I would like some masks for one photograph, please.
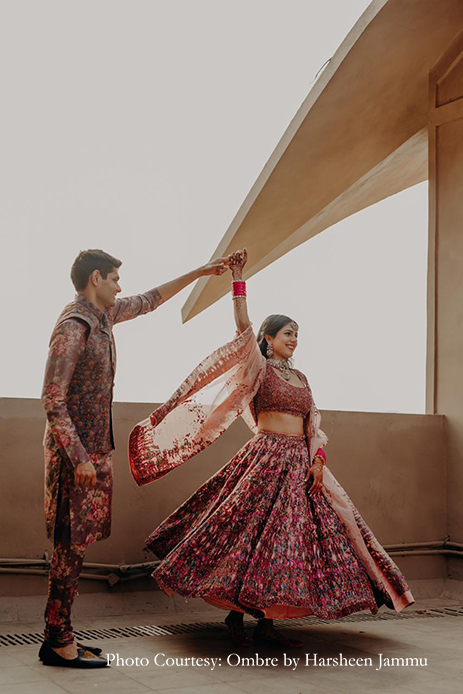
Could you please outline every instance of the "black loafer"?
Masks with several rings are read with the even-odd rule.
[[[67,659],[62,657],[45,642],[44,642],[39,652],[39,656],[44,665],[86,669],[109,667],[108,661],[104,658],[99,657],[88,651],[78,647],[78,656],[73,659]]]
[[[77,647],[91,652],[93,654],[97,656],[101,655],[102,651],[102,649],[97,647],[90,646],[79,643],[77,643]]]
[[[79,643],[77,643],[77,647],[83,650],[86,650],[97,656],[101,655],[102,651],[103,650],[97,647],[93,647]],[[39,651],[39,652],[38,656],[41,661],[43,659],[42,656],[44,646],[49,645],[47,644],[49,643],[44,641]]]

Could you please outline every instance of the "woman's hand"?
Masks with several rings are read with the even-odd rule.
[[[307,481],[309,481],[311,476],[313,478],[313,482],[308,491],[308,495],[312,496],[322,491],[323,485],[323,464],[316,459],[312,466],[308,469]]]
[[[247,261],[247,251],[244,247],[244,249],[240,250],[229,255],[227,261],[233,276],[233,279],[238,279],[242,277],[242,272],[245,265]]]
[[[242,333],[251,325],[248,313],[246,297],[246,290],[243,297],[241,294],[233,299],[234,309],[234,316],[238,335]],[[242,272],[247,260],[247,249],[243,249],[229,255],[227,260],[231,271],[234,282],[242,281]],[[232,289],[232,294],[235,292]]]

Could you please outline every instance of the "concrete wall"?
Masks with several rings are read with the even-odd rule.
[[[324,412],[323,428],[331,439],[327,449],[329,466],[382,544],[409,543],[442,540],[445,534],[445,470],[435,466],[445,450],[445,421],[443,416],[334,412]],[[226,462],[251,435],[243,421],[239,420],[210,448],[157,482],[139,489],[132,478],[127,463],[126,444],[129,431],[136,422],[146,417],[155,406],[151,404],[115,403],[116,450],[115,455],[115,482],[112,537],[90,546],[86,557],[87,561],[109,563],[144,562],[143,542],[150,532],[203,482]],[[43,514],[43,460],[41,443],[45,419],[38,399],[0,399],[0,438],[2,457],[0,472],[0,520],[1,524],[0,557],[41,558],[45,550],[52,551],[45,534]],[[445,574],[445,562],[442,556],[403,558],[399,564],[409,579],[442,578]],[[26,585],[35,581],[23,576],[21,591],[30,592]]]
[[[430,206],[429,274],[428,359],[428,412],[445,413],[447,423],[447,531],[453,541],[463,543],[463,507],[461,500],[463,485],[463,229],[463,32],[448,49],[430,74],[429,154]],[[463,580],[461,564],[457,560],[449,561],[449,576]],[[440,455],[436,462],[440,465]]]

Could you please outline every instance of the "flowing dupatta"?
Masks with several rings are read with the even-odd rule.
[[[129,437],[129,457],[131,473],[139,486],[143,485],[160,478],[210,445],[241,415],[253,432],[257,434],[257,425],[252,402],[265,376],[266,360],[261,353],[251,325],[230,342],[216,350],[195,368],[166,403],[157,408],[149,417],[135,426]],[[309,447],[311,461],[318,449],[326,444],[328,438],[319,429],[321,416],[314,403],[304,424]]]

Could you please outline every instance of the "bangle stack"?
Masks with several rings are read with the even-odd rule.
[[[312,465],[318,464],[322,466],[323,467],[326,463],[326,456],[323,450],[324,449],[319,448],[316,453],[313,459]]]
[[[241,298],[246,298],[247,295],[246,290],[246,281],[233,281],[232,286],[232,296],[233,300]]]

